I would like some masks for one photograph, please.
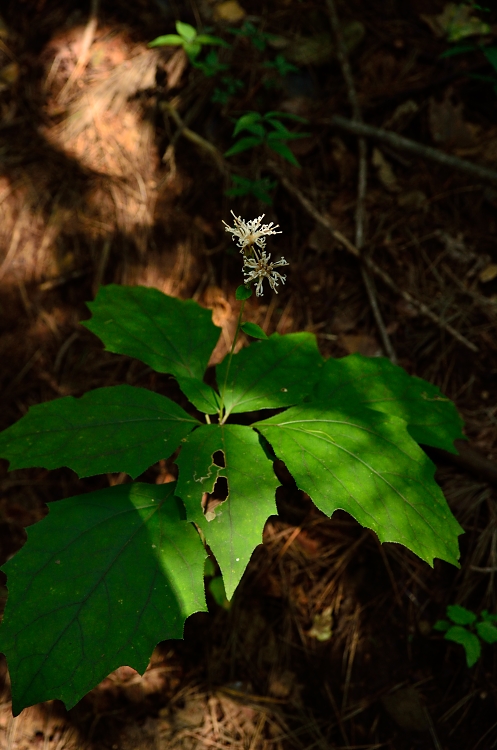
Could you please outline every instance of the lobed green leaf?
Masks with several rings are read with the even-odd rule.
[[[162,640],[182,637],[185,619],[194,612],[206,610],[203,574],[206,554],[197,532],[182,517],[184,511],[174,494],[175,484],[149,485],[136,483],[117,486],[50,504],[48,517],[27,530],[28,542],[2,569],[6,572],[9,595],[0,633],[0,650],[6,655],[12,683],[13,713],[18,714],[24,707],[47,700],[60,699],[70,708],[112,671],[125,664],[143,674],[155,645]]]
[[[170,374],[178,378],[182,377],[202,379],[213,349],[218,341],[220,329],[212,323],[212,312],[202,307],[192,300],[180,300],[166,295],[154,288],[137,286],[123,286],[111,284],[100,288],[94,301],[87,304],[92,313],[92,318],[81,323],[102,340],[108,351],[137,358],[158,372]]]
[[[185,504],[188,520],[198,524],[221,569],[227,597],[231,598],[256,546],[262,543],[262,533],[267,517],[276,513],[275,492],[278,482],[272,467],[272,461],[268,460],[260,444],[258,434],[248,427],[234,424],[215,425],[202,425],[186,439],[176,462],[179,468],[179,478],[176,492]],[[215,507],[206,506],[204,493],[212,493],[218,476],[227,478],[229,493],[227,499]],[[213,457],[217,451],[222,451],[224,458],[224,466],[215,465]]]
[[[452,453],[456,453],[453,443],[454,439],[463,438],[462,428],[463,422],[452,402],[442,394],[438,387],[422,379],[411,376],[402,368],[392,364],[388,359],[366,357],[359,354],[355,354],[339,359],[328,359],[321,372],[321,376],[314,390],[312,398],[319,402],[332,403],[346,401],[355,402],[381,412],[402,418],[408,424],[408,432],[416,442],[431,446],[442,448]]]
[[[0,434],[0,455],[10,461],[10,470],[37,466],[52,469],[66,466],[72,469],[81,477],[111,472],[125,472],[135,478],[158,460],[171,456],[179,444],[199,422],[188,414],[172,400],[148,390],[127,385],[119,385],[92,390],[78,399],[71,396],[31,407],[25,416]]]
[[[318,349],[315,336],[309,333],[302,332],[281,336],[276,333],[271,335],[268,340],[254,343],[233,356],[224,396],[224,403],[227,414],[290,406],[300,402],[310,393],[320,374],[323,363],[323,359]],[[228,357],[216,368],[217,384],[221,388],[225,381]]]
[[[331,516],[336,509],[346,510],[362,525],[373,530],[381,541],[401,543],[431,565],[435,556],[458,566],[458,537],[463,531],[452,515],[441,490],[434,480],[434,466],[417,444],[410,437],[402,420],[375,412],[366,408],[357,411],[357,405],[350,398],[333,405],[313,403],[295,407],[254,425],[270,443],[277,457],[283,460],[300,488],[309,494],[319,509]]]
[[[489,622],[488,621],[485,621],[477,623],[476,628],[478,634],[482,640],[489,644],[497,643],[497,627]]]

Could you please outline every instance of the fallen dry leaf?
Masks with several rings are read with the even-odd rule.
[[[384,187],[390,192],[397,192],[401,189],[398,184],[397,179],[389,162],[385,158],[382,153],[378,148],[374,148],[372,156],[372,161],[373,165],[376,169],[378,178]]]
[[[236,23],[242,20],[246,16],[246,12],[240,4],[235,0],[227,0],[215,6],[214,11],[214,17],[216,21],[224,21],[232,23]]]
[[[482,283],[486,283],[491,281],[497,278],[497,264],[490,264],[481,271],[479,275],[479,279]]]

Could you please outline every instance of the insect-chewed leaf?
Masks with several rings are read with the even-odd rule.
[[[0,456],[10,460],[10,469],[37,467],[52,469],[66,466],[72,469],[81,477],[110,472],[125,472],[135,478],[158,460],[171,456],[180,443],[199,422],[170,399],[146,389],[124,385],[95,389],[76,399],[70,396],[33,406],[23,418],[0,434]]]
[[[308,333],[295,333],[281,336],[275,332],[268,340],[254,343],[233,356],[225,391],[224,402],[226,413],[237,413],[269,408],[278,408],[293,405],[302,401],[311,391],[320,374],[323,363],[323,359],[317,347],[315,336]],[[228,357],[216,368],[218,386],[222,389],[226,376]]]
[[[443,396],[438,387],[424,380],[410,375],[400,367],[393,365],[387,358],[373,358],[354,354],[340,359],[328,359],[322,369],[320,378],[313,393],[313,400],[323,404],[341,404],[344,400],[354,403],[362,404],[372,409],[402,418],[408,424],[408,431],[418,443],[441,448],[456,454],[453,441],[464,436],[461,430],[463,422],[454,405],[449,399]]]
[[[456,565],[459,554],[457,538],[463,531],[451,513],[441,490],[434,480],[434,465],[409,435],[403,421],[365,408],[357,412],[341,403],[334,408],[308,404],[296,407],[254,425],[271,444],[277,457],[283,460],[300,488],[309,494],[317,506],[329,516],[338,508],[347,511],[362,525],[375,531],[380,540],[401,543],[431,565],[435,556]]]
[[[137,358],[158,372],[171,374],[176,377],[196,378],[201,380],[213,349],[218,341],[220,329],[212,323],[212,313],[192,300],[180,300],[166,295],[154,288],[111,285],[100,288],[95,300],[87,304],[92,313],[92,318],[81,323],[102,340],[107,350]]]
[[[12,683],[13,707],[15,715],[28,705],[59,698],[70,708],[115,668],[127,664],[143,674],[155,645],[162,640],[182,637],[185,618],[194,612],[206,610],[203,576],[205,552],[197,532],[182,517],[184,510],[174,494],[176,484],[150,485],[137,483],[116,486],[50,504],[49,516],[27,530],[28,542],[4,567],[9,593],[5,614],[0,630],[0,650],[6,655]]]
[[[232,595],[249,561],[255,547],[262,543],[262,534],[265,522],[269,516],[276,513],[275,490],[279,483],[259,441],[259,436],[251,428],[241,425],[226,424],[222,425],[203,425],[190,435],[183,445],[177,461],[180,473],[176,492],[186,506],[188,519],[199,525],[221,569],[228,598]],[[202,507],[203,494],[212,492],[218,476],[227,477],[229,494],[226,500],[211,509]],[[224,468],[214,464],[213,455],[218,451],[222,451],[224,456]]]

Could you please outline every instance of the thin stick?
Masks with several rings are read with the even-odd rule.
[[[431,320],[440,328],[448,333],[472,352],[479,352],[478,347],[467,339],[449,324],[444,322],[441,318],[430,310],[425,304],[418,300],[409,293],[399,288],[392,278],[371,259],[367,256],[363,256],[362,260],[369,270],[381,279],[387,286],[417,309],[423,315]],[[269,163],[268,168],[280,178],[281,183],[300,203],[307,212],[311,216],[322,226],[326,228],[335,239],[351,254],[357,258],[361,257],[357,248],[340,232],[334,229],[332,222],[327,216],[320,213],[315,207],[287,177],[273,163]]]
[[[75,82],[83,72],[89,60],[89,54],[94,38],[98,23],[99,0],[91,0],[89,18],[82,38],[80,53],[76,64],[71,74],[61,90],[57,98],[58,102],[63,103],[67,100],[69,92]]]
[[[349,101],[352,109],[354,121],[362,122],[362,115],[351,69],[334,0],[327,0],[328,9],[332,28],[335,36],[336,42],[337,55],[346,85]],[[355,245],[358,251],[362,250],[364,244],[365,210],[365,201],[367,186],[367,145],[364,137],[359,137],[358,142],[359,165],[358,178],[358,189],[355,219]],[[379,308],[374,280],[365,265],[363,256],[361,254],[361,274],[378,330],[385,350],[389,358],[395,365],[398,361],[387,331]]]
[[[164,100],[160,102],[160,108],[172,117],[178,128],[178,133],[198,146],[204,151],[209,154],[214,161],[219,170],[223,175],[227,173],[227,168],[223,156],[217,148],[207,140],[186,126],[176,109],[168,101]]]
[[[414,154],[428,160],[437,162],[454,170],[459,171],[492,183],[497,184],[497,171],[445,153],[435,148],[423,145],[390,131],[368,125],[364,123],[351,120],[334,114],[331,119],[326,120],[326,123],[359,136],[368,137],[385,143],[396,149]]]

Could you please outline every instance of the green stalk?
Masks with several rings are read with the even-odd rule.
[[[220,396],[219,419],[219,424],[224,424],[228,415],[224,413],[224,398],[229,374],[233,355],[238,336],[240,331],[242,318],[245,302],[245,300],[242,300],[235,333],[229,355],[224,382]]]

